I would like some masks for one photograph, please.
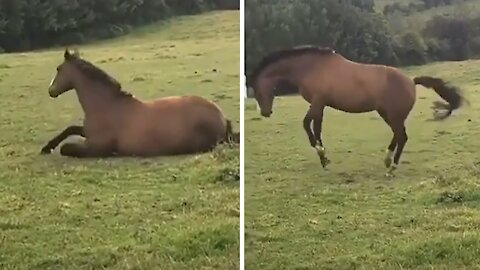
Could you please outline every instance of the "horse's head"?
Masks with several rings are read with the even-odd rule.
[[[49,87],[48,92],[51,97],[55,98],[68,91],[74,88],[74,84],[73,83],[75,71],[74,67],[71,63],[73,59],[79,58],[79,53],[76,49],[72,55],[67,48],[64,54],[64,62],[57,67],[57,71],[56,75],[52,80]]]
[[[263,117],[269,117],[272,113],[272,109],[274,97],[274,86],[271,81],[266,78],[259,77],[261,78],[255,78],[255,82],[251,84],[247,83],[247,87],[253,89],[254,95],[260,109],[260,112]]]

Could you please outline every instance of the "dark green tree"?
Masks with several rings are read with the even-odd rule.
[[[56,45],[66,45],[70,43],[78,43],[97,39],[114,37],[128,32],[132,26],[142,25],[177,15],[193,14],[212,9],[239,9],[239,0],[118,0],[0,0],[0,51],[20,51]]]
[[[274,1],[254,0],[248,0],[245,12],[246,31],[245,36],[246,59],[245,64],[248,72],[267,54],[273,51],[294,46],[307,44],[331,47],[348,58],[361,62],[395,64],[396,59],[393,47],[393,41],[386,27],[386,23],[380,15],[373,12],[373,1],[324,0],[320,1],[304,0],[278,0]]]

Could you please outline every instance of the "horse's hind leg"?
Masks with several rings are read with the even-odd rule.
[[[81,158],[96,158],[96,157],[100,158],[113,156],[113,152],[105,147],[95,147],[95,148],[91,146],[86,143],[65,143],[60,149],[61,155],[70,157]]]
[[[396,121],[389,121],[387,122],[393,131],[394,135],[390,144],[388,147],[388,151],[387,155],[385,159],[385,164],[388,169],[386,176],[393,176],[393,172],[397,169],[404,148],[408,139],[408,134],[407,136],[405,125],[404,126],[405,119],[401,120],[397,119]],[[392,156],[393,158],[393,165],[392,162]],[[396,147],[396,152],[395,150]]]
[[[219,134],[218,129],[215,125],[206,123],[198,123],[192,132],[193,136],[189,139],[189,142],[185,144],[184,149],[180,151],[183,154],[193,154],[209,152],[213,150],[220,144],[224,143],[229,144],[231,143],[228,137],[227,138],[223,138],[225,134],[223,133]]]
[[[396,146],[397,146],[397,142],[395,136],[395,132],[392,137],[391,141],[387,148],[386,155],[384,162],[385,166],[388,168],[391,166],[394,153]],[[379,109],[377,111],[382,118],[391,128],[394,133],[394,130],[390,123],[389,123],[386,112],[383,110]]]
[[[388,173],[390,174],[398,167],[400,159],[401,156],[404,148],[408,140],[408,136],[406,132],[406,129],[404,124],[404,120],[400,120],[402,121],[396,121],[392,123],[392,127],[394,131],[394,135],[397,142],[397,148],[394,157],[393,161],[393,165],[390,168]]]

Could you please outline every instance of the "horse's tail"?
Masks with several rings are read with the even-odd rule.
[[[233,143],[240,143],[240,133],[238,132],[234,132],[233,129],[231,120],[226,119],[226,132],[224,140],[221,142],[230,144]]]
[[[413,79],[415,86],[419,84],[427,88],[432,88],[441,98],[447,102],[435,101],[432,107],[436,112],[439,110],[447,110],[443,115],[439,114],[438,113],[435,117],[436,120],[441,120],[445,119],[451,115],[453,111],[461,107],[465,103],[469,103],[462,95],[461,90],[457,87],[449,84],[445,82],[441,79],[427,76],[420,76]]]

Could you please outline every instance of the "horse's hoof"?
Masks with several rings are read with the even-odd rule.
[[[395,177],[395,174],[393,172],[387,171],[385,174],[385,175],[387,178],[391,178]]]
[[[395,176],[394,171],[395,171],[397,167],[395,164],[391,166],[385,175],[386,177],[391,178]]]
[[[390,167],[392,163],[393,153],[394,152],[388,149],[386,151],[386,156],[384,160],[384,165],[385,163],[386,168],[390,168]]]
[[[387,158],[384,159],[384,163],[386,168],[390,168],[390,167],[392,163],[392,159],[387,157]]]
[[[331,162],[328,158],[324,157],[320,158],[321,163],[323,168],[326,168],[327,165],[331,163]]]
[[[40,154],[42,155],[51,154],[52,150],[52,149],[44,147],[43,149],[42,147]]]

